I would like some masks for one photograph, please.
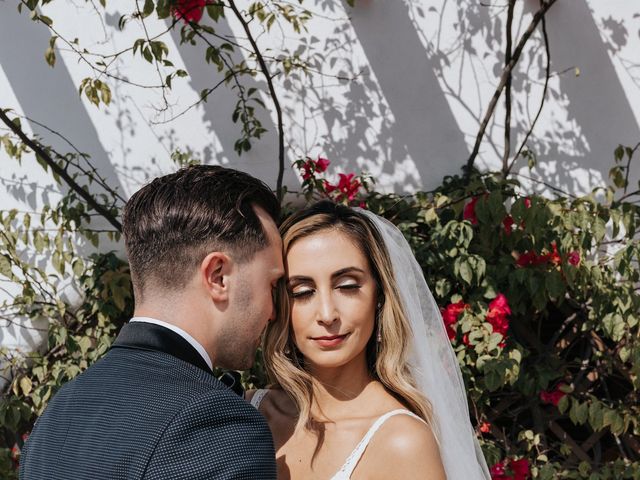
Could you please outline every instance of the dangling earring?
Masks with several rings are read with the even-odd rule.
[[[377,333],[376,340],[378,344],[381,343],[382,339],[381,329],[381,327],[382,329],[380,315],[381,317],[381,311],[382,303],[378,301],[376,312]]]

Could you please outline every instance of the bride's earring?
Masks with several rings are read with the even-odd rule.
[[[376,340],[379,344],[382,340],[381,327],[382,329],[380,315],[381,317],[381,311],[382,303],[378,301],[376,312],[377,333]]]

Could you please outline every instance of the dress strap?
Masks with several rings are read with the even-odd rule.
[[[258,409],[264,397],[265,397],[269,390],[267,389],[258,389],[254,394],[251,399],[250,403],[254,408]]]
[[[425,423],[424,420],[412,412],[406,409],[396,409],[381,416],[376,420],[356,447],[347,459],[345,463],[339,472],[341,478],[348,479],[357,465],[373,436],[382,425],[390,418],[397,415],[407,415],[417,419]]]

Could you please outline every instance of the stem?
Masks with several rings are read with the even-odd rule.
[[[56,174],[65,181],[66,184],[82,198],[86,201],[88,206],[97,212],[116,228],[118,232],[122,232],[122,225],[108,210],[98,203],[88,191],[76,182],[66,170],[59,166],[43,148],[35,141],[31,139],[15,124],[11,120],[6,114],[4,110],[0,109],[0,120],[12,130],[21,140],[25,144],[35,152],[52,170]]]
[[[249,28],[248,24],[235,4],[234,0],[229,0],[229,4],[237,18],[241,23],[255,54],[263,74],[266,80],[273,103],[276,110],[277,118],[279,147],[278,160],[278,168],[279,166],[276,188],[278,201],[282,202],[283,193],[282,186],[284,171],[284,132],[282,112],[281,108],[269,70],[253,36]]]
[[[624,192],[626,195],[629,182],[628,179],[629,181],[630,166],[633,155],[640,146],[639,142],[631,151],[629,155],[628,156],[628,160],[626,168],[625,177],[625,183]]]
[[[544,16],[541,20],[541,25],[544,42],[546,56],[545,77],[543,92],[539,107],[537,113],[518,150],[507,170],[506,175],[510,172],[525,146],[540,116],[545,102],[549,83],[551,77],[550,60],[550,51],[548,35],[546,27],[546,20]]]
[[[510,155],[510,150],[511,140],[510,136],[511,130],[511,105],[512,75],[509,71],[505,85],[505,116],[504,139],[504,149],[502,162],[503,166],[503,177],[506,177],[508,170],[508,162]],[[505,67],[511,62],[512,50],[512,29],[515,0],[509,0],[508,10],[507,14],[506,33]]]
[[[515,49],[511,60],[504,68],[498,85],[490,102],[477,135],[473,150],[466,164],[466,174],[468,177],[472,170],[475,159],[478,154],[481,142],[489,122],[494,112],[501,93],[505,86],[509,76],[517,63],[523,50],[525,45],[546,13],[557,0],[548,0],[543,2],[541,7],[535,14],[527,29],[522,36]]]

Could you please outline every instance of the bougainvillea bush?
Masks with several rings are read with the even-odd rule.
[[[468,177],[448,177],[436,191],[408,196],[384,195],[369,191],[371,182],[340,173],[332,184],[325,160],[302,160],[298,163],[307,196],[327,196],[344,203],[366,207],[396,223],[411,243],[441,310],[447,332],[458,357],[469,393],[471,413],[494,479],[559,478],[607,479],[640,478],[640,409],[639,396],[640,352],[638,318],[640,308],[637,229],[640,221],[638,208],[617,165],[612,171],[615,185],[583,198],[524,196],[516,181],[502,179],[499,174],[473,172]],[[631,161],[632,150],[617,149],[616,160],[619,165],[625,152]]]
[[[638,245],[635,231],[640,219],[636,205],[620,198],[614,187],[599,193],[602,198],[549,198],[519,195],[517,184],[494,175],[474,172],[468,178],[450,177],[434,192],[403,196],[375,193],[370,176],[330,172],[329,160],[304,158],[295,163],[303,184],[295,206],[287,205],[288,212],[320,197],[367,208],[395,222],[410,242],[440,306],[445,326],[459,361],[469,393],[471,415],[494,479],[558,478],[603,479],[640,478],[639,403],[640,348],[638,342]],[[1,217],[14,249],[30,246],[60,250],[57,271],[73,275],[85,299],[73,308],[58,298],[33,302],[48,276],[35,270],[25,276],[30,265],[15,263],[17,257],[3,251],[4,263],[13,262],[11,276],[23,286],[22,294],[15,298],[16,314],[49,317],[48,343],[42,351],[10,357],[12,381],[0,403],[1,443],[0,467],[7,477],[15,477],[21,447],[35,420],[57,389],[100,358],[132,311],[132,298],[127,266],[112,254],[93,256],[81,266],[62,236],[48,244],[36,235],[26,235],[25,219],[17,212]],[[263,386],[266,381],[260,360],[243,376],[246,386]],[[70,200],[48,214],[69,230],[63,219],[74,215]]]

